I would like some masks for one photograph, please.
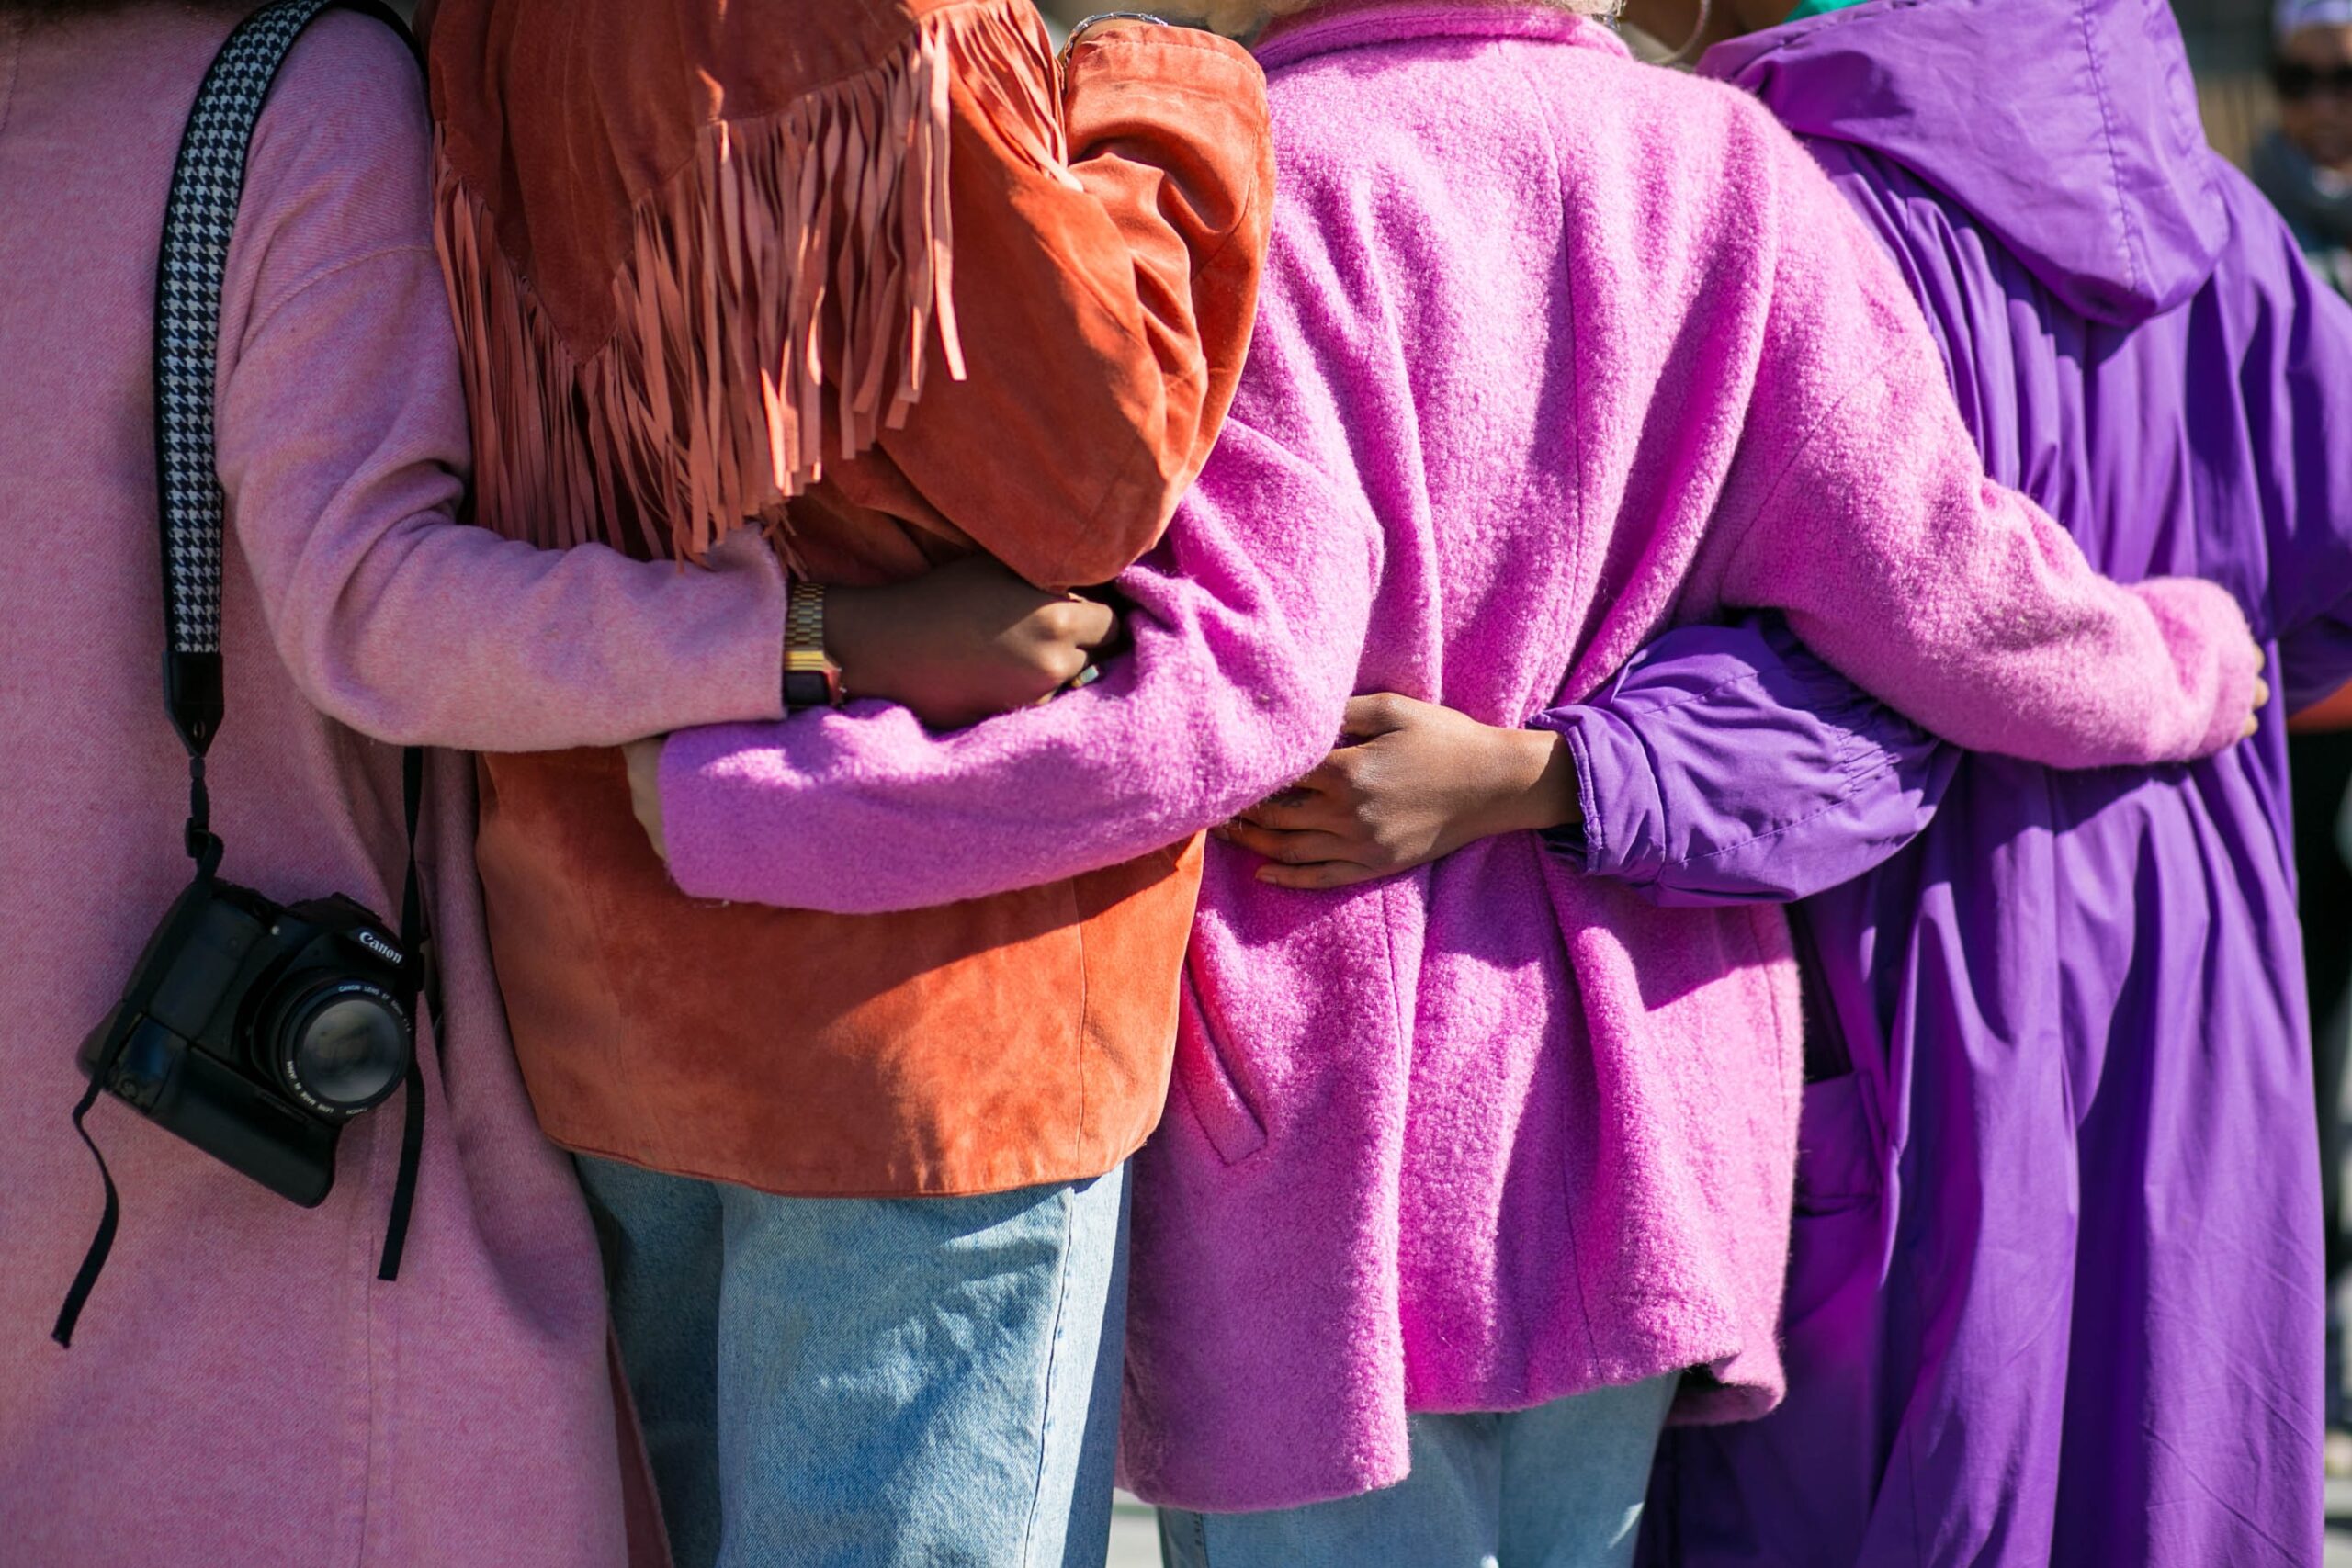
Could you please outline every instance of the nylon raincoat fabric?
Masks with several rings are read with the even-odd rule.
[[[2261,1565],[2320,1560],[2322,1238],[2307,1032],[2291,871],[2283,716],[2352,676],[2352,312],[2313,281],[2281,220],[2198,138],[2189,73],[2174,25],[2157,0],[1879,0],[1719,48],[1702,69],[1756,92],[1811,148],[1895,257],[1926,309],[1990,472],[2044,503],[2113,576],[2204,575],[2238,593],[2284,690],[2255,739],[2211,761],[2154,771],[2064,774],[1994,757],[1935,758],[1794,649],[1795,677],[1702,682],[1713,712],[1677,711],[1675,734],[1635,704],[1605,716],[1588,786],[1609,842],[1590,869],[1634,874],[1660,900],[1693,904],[1801,893],[1813,992],[1782,1410],[1756,1426],[1670,1436],[1651,1510],[1651,1563]],[[1704,801],[1728,779],[1723,750],[1693,741],[1738,725],[1737,808],[1699,823],[1649,803]],[[1895,841],[1933,828],[1851,884],[1857,832]],[[1752,840],[1770,834],[1771,876],[1759,879]],[[1859,750],[1885,765],[1825,767]],[[1607,744],[1620,724],[1645,744]]]

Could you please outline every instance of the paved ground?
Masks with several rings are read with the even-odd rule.
[[[1159,1559],[1152,1510],[1122,1493],[1115,1503],[1108,1568],[1158,1568]],[[2352,1556],[2346,1557],[2346,1568],[2352,1568]],[[2332,1560],[2327,1568],[2336,1568]]]

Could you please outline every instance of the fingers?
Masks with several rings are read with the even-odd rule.
[[[1241,814],[1236,820],[1262,829],[1286,832],[1327,831],[1333,826],[1328,805],[1319,794],[1302,785],[1266,799]]]
[[[1291,864],[1345,859],[1354,853],[1357,847],[1333,835],[1317,831],[1287,831],[1269,829],[1244,820],[1235,820],[1218,830],[1218,837],[1274,863]]]
[[[2268,705],[2271,697],[2271,689],[2267,681],[2257,677],[2254,685],[2252,706],[2257,712]]]
[[[1259,868],[1255,877],[1261,884],[1303,890],[1327,890],[1359,885],[1391,874],[1387,871],[1347,862],[1333,861],[1291,865],[1271,863]]]
[[[1057,633],[1080,649],[1092,650],[1114,640],[1119,631],[1119,617],[1112,606],[1089,599],[1073,597],[1058,603],[1062,622]]]

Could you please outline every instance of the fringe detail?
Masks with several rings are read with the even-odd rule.
[[[595,539],[642,555],[696,558],[738,525],[761,525],[790,558],[785,502],[822,477],[826,448],[850,458],[903,423],[923,390],[929,337],[936,331],[947,376],[967,374],[955,319],[948,174],[951,75],[973,95],[1002,140],[1069,184],[1057,65],[1027,0],[989,0],[932,14],[888,60],[805,96],[776,115],[709,126],[695,158],[635,209],[633,256],[615,284],[616,332],[583,359],[568,346],[498,243],[492,217],[443,155],[436,190],[436,236],[456,312],[476,450],[476,520],[512,536],[559,548]]]

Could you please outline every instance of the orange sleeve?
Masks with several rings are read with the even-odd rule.
[[[956,318],[967,377],[933,376],[903,428],[883,434],[881,451],[931,509],[1025,578],[1052,588],[1108,581],[1154,545],[1213,446],[1246,354],[1270,225],[1273,172],[1262,73],[1244,50],[1209,34],[1171,28],[1118,31],[1083,43],[1071,55],[1063,91],[1069,162],[1043,165],[999,129],[1001,106],[978,104],[962,83],[954,87],[950,176]]]

